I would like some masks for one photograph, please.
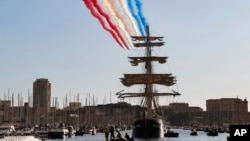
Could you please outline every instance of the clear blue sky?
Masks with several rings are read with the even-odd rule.
[[[126,50],[122,49],[91,15],[81,0],[44,0],[40,1],[28,0],[0,0],[0,97],[4,100],[4,92],[7,96],[8,90],[16,96],[21,92],[26,102],[29,88],[32,92],[33,82],[38,78],[48,78],[52,85],[52,97],[58,97],[61,105],[63,97],[67,94],[71,93],[72,97],[79,93],[83,102],[88,93],[97,97],[100,104],[106,96],[108,102],[111,92],[112,102],[118,101],[114,93],[122,89],[119,78],[125,73],[129,73],[133,69],[128,62],[127,56],[133,54],[134,50]],[[175,101],[189,103],[190,106],[199,106],[205,109],[205,100],[225,97],[236,98],[237,96],[242,99],[247,98],[249,101],[250,70],[250,0],[244,0],[239,1],[231,0],[211,0],[207,1],[195,0],[143,0],[143,12],[151,28],[151,34],[164,36],[166,42],[165,49],[159,54],[169,56],[168,65],[173,75],[177,76],[178,90],[183,94]]]

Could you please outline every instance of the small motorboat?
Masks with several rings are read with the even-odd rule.
[[[193,129],[190,134],[192,136],[197,136],[198,134],[198,132],[194,129]]]

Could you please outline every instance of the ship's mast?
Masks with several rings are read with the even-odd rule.
[[[153,107],[154,97],[157,96],[176,96],[181,94],[179,93],[174,91],[170,92],[166,92],[160,93],[154,92],[153,87],[154,84],[166,86],[170,86],[174,85],[176,81],[174,75],[173,77],[171,73],[163,73],[165,74],[158,73],[154,73],[153,70],[153,62],[157,62],[161,64],[162,64],[166,63],[167,57],[163,56],[152,56],[152,48],[155,47],[159,47],[163,46],[165,42],[162,41],[164,37],[158,36],[150,36],[149,27],[147,24],[146,29],[146,36],[131,36],[133,41],[136,41],[133,43],[135,48],[144,48],[145,50],[145,55],[143,56],[133,57],[129,57],[131,65],[134,66],[138,66],[138,64],[143,63],[145,66],[145,70],[146,71],[141,74],[124,74],[124,78],[120,78],[123,85],[129,87],[135,85],[144,85],[145,87],[144,92],[140,93],[123,93],[123,91],[118,92],[117,94],[119,98],[134,97],[144,97],[145,99],[145,105],[147,109],[147,116],[152,116],[153,111]],[[154,102],[154,106],[155,108],[155,104]]]
[[[147,115],[150,116],[152,115],[152,105],[153,95],[152,97],[153,89],[153,85],[150,83],[145,85],[145,94],[147,95],[146,97],[147,113],[148,111]],[[149,37],[150,37],[149,27],[147,24],[146,31],[146,57],[149,58],[151,57],[151,49]],[[151,60],[148,59],[145,63],[146,74],[150,75],[151,73],[152,75],[152,64]]]

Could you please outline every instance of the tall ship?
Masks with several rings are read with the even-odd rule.
[[[131,36],[133,42],[134,48],[141,48],[138,50],[143,51],[144,56],[128,57],[132,66],[136,66],[139,67],[139,64],[143,66],[143,70],[142,73],[130,74],[124,74],[124,78],[121,78],[121,82],[123,85],[128,87],[133,86],[137,86],[141,85],[143,87],[141,92],[126,92],[123,90],[117,93],[118,98],[128,98],[130,97],[141,98],[141,108],[136,111],[135,117],[133,123],[132,136],[135,138],[159,138],[164,137],[164,124],[162,112],[160,108],[159,101],[159,97],[164,96],[178,96],[181,94],[173,90],[161,92],[157,92],[157,85],[160,85],[164,87],[170,87],[176,84],[176,78],[170,73],[158,73],[154,72],[154,64],[156,63],[161,65],[166,63],[168,57],[164,56],[156,56],[152,55],[154,47],[160,47],[164,45],[163,37],[159,36],[151,36],[149,31],[149,27],[147,24],[146,31],[146,36]]]

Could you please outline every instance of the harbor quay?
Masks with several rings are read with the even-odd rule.
[[[63,123],[67,125],[71,125],[76,127],[83,126],[119,125],[128,126],[132,124],[133,120],[136,115],[136,111],[142,107],[124,102],[101,104],[96,105],[94,104],[83,104],[79,102],[69,102],[69,104],[63,108],[59,108],[56,106],[51,106],[51,85],[48,79],[40,78],[33,83],[33,105],[28,104],[31,102],[24,102],[24,104],[19,106],[13,106],[12,100],[0,100],[0,125],[12,123],[13,124],[25,126],[42,126]],[[250,122],[250,114],[248,111],[248,102],[246,99],[232,98],[223,98],[219,99],[208,99],[206,102],[206,111],[199,107],[191,106],[187,103],[171,103],[168,105],[164,105],[160,106],[163,115],[164,122],[172,126],[211,126],[215,125],[220,126],[227,126],[231,124],[244,124]]]

